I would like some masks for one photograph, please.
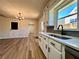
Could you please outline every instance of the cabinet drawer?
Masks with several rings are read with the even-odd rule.
[[[42,37],[43,40],[48,41],[48,37],[47,37],[43,35],[39,36]]]
[[[57,42],[52,39],[51,40],[50,38],[49,43],[58,50],[61,51],[63,49],[61,47],[63,46],[61,44]]]
[[[48,38],[44,36],[43,39],[48,42]]]

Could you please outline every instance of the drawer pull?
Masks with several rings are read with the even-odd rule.
[[[50,48],[48,46],[48,52],[50,52]]]
[[[51,45],[55,46],[55,44],[51,42],[50,41]]]
[[[38,40],[41,41],[41,39]]]
[[[45,46],[46,50],[47,48],[47,43]]]
[[[46,40],[46,38],[43,39]]]

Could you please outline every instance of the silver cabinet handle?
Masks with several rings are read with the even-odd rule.
[[[46,40],[46,38],[43,39]]]
[[[55,44],[51,42],[50,42],[52,46],[55,46]]]
[[[40,37],[39,40],[41,41]]]
[[[50,52],[50,47],[48,47],[48,52]]]
[[[47,48],[47,43],[45,46],[46,50]]]

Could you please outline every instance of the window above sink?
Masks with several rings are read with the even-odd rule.
[[[62,25],[64,26],[64,29],[68,30],[73,29],[77,29],[77,1],[75,0],[74,1],[66,5],[57,11],[58,13],[58,15],[57,26],[61,24]]]

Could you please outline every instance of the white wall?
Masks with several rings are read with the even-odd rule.
[[[0,17],[0,39],[11,38],[17,38],[24,37],[28,37],[28,32],[29,34],[28,30],[29,32],[28,28],[28,24],[31,22],[34,22],[32,23],[36,24],[34,20],[27,20],[29,19],[25,20],[20,20],[20,21],[16,19],[6,18]],[[18,22],[18,30],[11,30],[11,22]]]

